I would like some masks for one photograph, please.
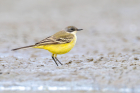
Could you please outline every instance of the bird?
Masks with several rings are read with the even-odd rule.
[[[58,61],[62,66],[63,64],[58,60],[57,55],[68,53],[75,45],[77,40],[77,36],[76,35],[77,31],[80,31],[84,29],[79,29],[74,26],[69,26],[67,27],[63,30],[58,32],[53,35],[46,38],[37,43],[36,43],[33,45],[26,46],[18,48],[12,49],[12,51],[13,51],[26,48],[31,48],[29,47],[43,49],[47,50],[52,53],[52,58],[57,66],[58,66]]]

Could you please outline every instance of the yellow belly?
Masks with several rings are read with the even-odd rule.
[[[35,48],[39,48],[47,50],[52,53],[55,54],[64,54],[70,51],[74,46],[76,42],[76,38],[74,39],[69,43],[63,44],[55,44],[49,45],[39,46],[33,47]]]

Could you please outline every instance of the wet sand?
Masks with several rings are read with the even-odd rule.
[[[108,0],[103,1],[99,0],[84,0],[76,1],[72,0],[68,1],[61,0],[57,1],[47,0],[48,1],[42,0],[29,0],[28,2],[23,0],[18,1],[14,0],[12,1],[9,0],[5,1],[1,1],[0,6],[0,72],[0,86],[5,86],[0,89],[1,90],[10,90],[6,89],[10,86],[31,86],[36,88],[33,92],[37,91],[37,87],[31,85],[41,85],[45,86],[41,91],[45,90],[51,92],[51,89],[49,90],[48,86],[54,86],[58,87],[60,83],[60,85],[65,86],[71,88],[67,92],[76,91],[76,87],[80,86],[79,93],[83,93],[82,91],[88,91],[88,90],[100,92],[106,92],[111,91],[111,93],[116,91],[121,92],[123,91],[128,92],[140,92],[139,88],[140,84],[140,29],[139,15],[140,7],[139,5],[140,1],[136,0],[131,1],[117,0],[116,1]],[[77,33],[77,42],[74,48],[68,53],[63,55],[59,55],[58,58],[64,65],[59,65],[58,68],[51,58],[51,54],[47,50],[30,48],[17,51],[11,51],[11,49],[34,44],[47,37],[63,29],[68,25],[73,25],[84,30]],[[56,92],[62,92],[63,88]],[[89,87],[86,90],[82,87]],[[32,91],[34,89],[30,89],[28,92]],[[7,93],[6,91],[1,92]],[[4,83],[9,82],[11,83]]]

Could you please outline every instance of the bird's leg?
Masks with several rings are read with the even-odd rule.
[[[62,65],[63,65],[57,58],[57,54],[55,54],[55,59]]]
[[[58,65],[54,57],[54,54],[52,54],[52,58],[56,64],[58,67]]]

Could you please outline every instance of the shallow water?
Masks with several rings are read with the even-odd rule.
[[[115,92],[119,93],[119,92],[123,93],[121,92],[130,93],[136,93],[140,92],[140,90],[137,86],[137,88],[132,87],[134,88],[128,88],[124,86],[119,88],[105,85],[103,86],[96,85],[93,83],[89,83],[91,84],[82,81],[74,82],[56,82],[52,81],[42,82],[35,81],[21,82],[12,82],[8,81],[6,82],[0,82],[1,83],[0,88],[1,91],[32,91],[30,90],[35,91],[78,91],[76,92],[81,91],[89,91],[94,92],[92,91],[105,92],[110,92],[114,93]]]

